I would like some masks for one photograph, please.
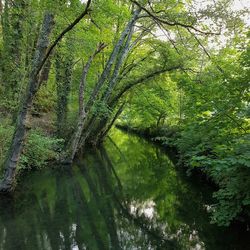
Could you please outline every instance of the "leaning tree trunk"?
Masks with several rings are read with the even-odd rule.
[[[15,179],[16,168],[21,154],[27,130],[27,116],[32,104],[33,99],[35,95],[39,88],[39,74],[42,63],[45,57],[46,53],[49,43],[49,37],[51,33],[54,22],[53,15],[47,12],[44,17],[43,23],[35,54],[33,61],[33,65],[25,97],[20,109],[20,111],[17,118],[17,122],[14,134],[12,140],[9,152],[4,166],[5,168],[4,178],[0,185],[0,191],[9,191],[12,187],[12,185]]]
[[[101,125],[98,130],[95,137],[96,137],[92,144],[96,145],[101,144],[108,133],[111,129],[114,124],[123,111],[124,106],[126,102],[123,102],[118,109],[110,122],[109,119],[108,119],[101,124],[99,125]]]
[[[100,101],[106,104],[108,99],[118,80],[119,72],[121,68],[124,61],[129,53],[130,43],[134,29],[134,26],[138,18],[141,9],[136,9],[134,12],[132,17],[126,26],[124,31],[122,33],[119,40],[116,45],[107,63],[101,78],[102,84],[107,80],[108,83],[104,92],[100,98]],[[99,119],[97,115],[90,117],[88,124],[83,128],[85,129],[81,136],[80,142],[79,143],[78,148],[83,147],[86,141],[91,133],[95,127],[96,120]],[[95,96],[91,95],[87,104],[85,108],[89,114],[97,94],[94,89]],[[112,74],[110,76],[111,67],[114,63],[114,68]],[[109,68],[109,74],[105,74],[105,69]],[[97,85],[99,88],[99,91],[101,86],[98,86],[99,81]],[[102,79],[103,74],[105,78]],[[111,63],[110,68],[109,67]]]
[[[88,72],[93,61],[96,55],[100,53],[106,46],[104,43],[100,43],[97,48],[95,52],[89,58],[87,62],[83,68],[81,79],[79,87],[79,113],[78,117],[77,126],[73,135],[69,142],[65,151],[66,151],[62,158],[62,162],[66,163],[70,163],[72,162],[78,148],[79,143],[84,125],[86,114],[84,98],[87,76]]]
[[[92,92],[90,96],[88,101],[85,106],[83,100],[84,89],[83,91],[86,81],[86,77],[90,66],[96,54],[99,50],[92,55],[89,59],[83,70],[81,82],[79,92],[79,117],[75,132],[70,140],[62,157],[61,161],[64,163],[70,163],[72,162],[77,151],[84,143],[90,132],[91,132],[93,123],[94,123],[96,118],[90,117],[90,125],[88,124],[86,132],[82,133],[86,126],[86,121],[89,117],[92,109],[105,82],[109,80],[110,82],[105,92],[106,93],[105,97],[109,94],[117,78],[118,73],[123,61],[127,54],[128,45],[131,39],[134,25],[138,17],[140,10],[139,9],[134,12],[132,17],[126,26],[114,48],[105,66],[103,71]],[[109,79],[112,68],[114,64],[114,70],[112,73],[111,79]]]

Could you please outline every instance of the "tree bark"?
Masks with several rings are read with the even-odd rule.
[[[87,112],[89,113],[94,103],[96,97],[102,85],[108,80],[108,84],[103,94],[99,99],[105,104],[115,86],[118,81],[119,72],[125,59],[128,54],[130,46],[130,42],[132,37],[133,31],[134,26],[141,10],[140,9],[136,9],[133,14],[132,18],[130,20],[127,24],[111,55],[109,60],[107,63],[103,73],[100,79],[91,95],[86,107]],[[86,140],[93,130],[95,126],[95,123],[98,117],[99,116],[93,116],[89,117],[89,121],[86,127],[84,132],[81,137],[78,147],[83,147]],[[111,68],[114,63],[115,63],[113,72],[110,78],[109,76]],[[108,74],[107,72],[108,69]]]
[[[24,74],[24,63],[22,59],[24,50],[24,35],[23,30],[25,21],[25,17],[27,6],[26,0],[17,0],[14,4],[9,1],[5,1],[5,5],[1,17],[3,33],[3,55],[4,63],[2,66],[2,75],[4,86],[4,93],[5,97],[12,99],[12,105],[17,104],[18,100],[18,94]]]
[[[103,128],[99,134],[98,133],[97,139],[99,143],[104,139],[110,130],[117,119],[121,114],[123,111],[123,107],[124,109],[125,102],[123,102],[118,109],[110,123],[109,123],[107,127],[106,126],[104,127]]]
[[[132,37],[135,23],[141,10],[142,9],[136,9],[134,13],[132,18],[131,21],[127,27],[127,38],[125,42],[124,46],[121,51],[117,59],[117,61],[115,65],[114,71],[110,80],[107,88],[102,98],[102,100],[105,102],[107,100],[111,93],[114,87],[117,82],[118,75],[124,61],[124,60],[127,56],[130,50],[130,44]]]
[[[49,37],[51,33],[54,23],[54,19],[52,14],[46,13],[44,17],[43,23],[38,42],[37,47],[33,61],[33,65],[26,94],[19,113],[17,118],[17,122],[15,130],[9,152],[8,156],[5,163],[5,169],[4,178],[0,185],[0,191],[10,191],[14,182],[17,164],[20,158],[27,130],[26,123],[27,123],[28,111],[30,110],[35,93],[38,91],[39,85],[39,74],[37,74],[37,71],[40,66],[43,59],[46,54],[47,49],[49,44]]]
[[[84,99],[84,95],[87,77],[88,72],[91,65],[96,55],[100,53],[106,46],[104,43],[99,43],[98,47],[94,53],[89,58],[87,62],[83,68],[81,79],[79,87],[79,113],[77,125],[76,129],[71,139],[70,140],[68,145],[66,149],[66,153],[63,157],[62,162],[66,163],[70,163],[72,162],[77,151],[82,132],[83,129],[86,116],[86,113]]]
[[[129,34],[138,16],[137,11],[139,10],[136,10],[131,19],[128,23],[125,29],[122,33],[111,54],[107,63],[106,64],[105,68],[102,73],[102,74],[95,87],[91,94],[91,95],[86,105],[86,111],[89,111],[91,108],[100,90],[105,82],[106,81],[108,80],[110,72],[114,63],[118,56],[119,58],[119,53],[126,39],[126,38]]]
[[[55,60],[55,64],[56,78],[55,76],[56,84],[57,95],[56,116],[57,118],[56,123],[57,131],[57,135],[62,138],[65,138],[65,128],[67,120],[68,110],[68,103],[71,86],[72,75],[73,71],[73,58],[72,54],[69,50],[67,42],[68,42],[67,37],[66,39],[66,44],[62,45],[62,48],[58,47],[56,53]]]

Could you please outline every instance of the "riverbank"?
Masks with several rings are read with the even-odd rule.
[[[146,128],[147,129],[135,128],[131,127],[127,125],[116,124],[115,127],[125,132],[131,133],[144,138],[145,139],[169,152],[170,152],[174,159],[176,163],[179,155],[177,147],[175,146],[173,142],[176,138],[178,135],[177,136],[177,131],[173,130],[165,131],[167,130],[162,130]],[[166,139],[169,139],[168,143],[166,143]]]
[[[178,132],[180,131],[172,129],[171,130],[161,129],[163,130],[155,129],[148,129],[150,128],[143,129],[130,127],[127,125],[116,124],[115,127],[125,132],[133,134],[143,138],[164,150],[174,163],[176,167],[183,170],[190,178],[194,178],[202,184],[208,185],[214,190],[212,191],[217,191],[219,187],[202,169],[198,168],[194,168],[190,169],[190,167],[184,163],[180,153],[174,142],[179,137]]]
[[[43,116],[37,117],[32,120],[32,124],[28,124],[30,125],[29,132],[25,142],[21,157],[17,167],[16,177],[25,172],[35,169],[41,169],[46,168],[50,165],[56,163],[59,159],[60,152],[63,146],[63,139],[55,137],[52,131],[52,122],[48,118],[49,114],[44,114]],[[4,171],[3,166],[7,156],[10,143],[13,136],[14,130],[14,126],[10,117],[6,116],[1,116],[0,119],[0,175],[2,176]],[[18,177],[15,181],[18,182]]]

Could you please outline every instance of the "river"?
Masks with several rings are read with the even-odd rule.
[[[33,171],[22,177],[15,193],[11,197],[1,198],[0,203],[0,250],[10,250],[71,249],[75,250],[82,249],[98,250],[113,249],[143,250],[158,249],[177,249],[242,250],[250,249],[250,236],[243,227],[237,226],[227,228],[211,225],[208,210],[212,201],[210,188],[200,181],[186,175],[183,170],[178,170],[168,156],[159,148],[138,137],[114,129],[102,148],[88,152],[83,157],[76,160],[72,167],[50,167],[41,171]]]

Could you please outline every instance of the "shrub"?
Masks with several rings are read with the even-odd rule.
[[[19,169],[28,169],[35,168],[40,169],[46,166],[47,162],[50,160],[58,160],[59,155],[61,148],[63,144],[63,140],[61,139],[46,136],[39,130],[34,130],[29,134],[27,142],[24,148],[18,168]]]
[[[61,149],[63,144],[63,140],[61,139],[45,136],[44,133],[37,129],[35,130],[31,130],[29,134],[18,166],[18,170],[29,169],[34,168],[39,169],[45,167],[49,160],[57,160]],[[7,121],[5,121],[0,124],[0,174],[4,173],[3,172],[2,166],[7,155],[14,129],[14,127],[10,125]]]
[[[249,135],[242,135],[238,134],[229,136],[228,134],[220,134],[214,135],[215,130],[209,130],[203,131],[193,127],[193,130],[185,130],[182,132],[182,136],[177,142],[180,151],[185,164],[191,167],[201,169],[218,185],[218,191],[214,193],[214,197],[216,200],[216,204],[214,204],[212,212],[212,221],[217,224],[227,226],[236,218],[242,214],[250,212],[250,147],[250,139]]]

